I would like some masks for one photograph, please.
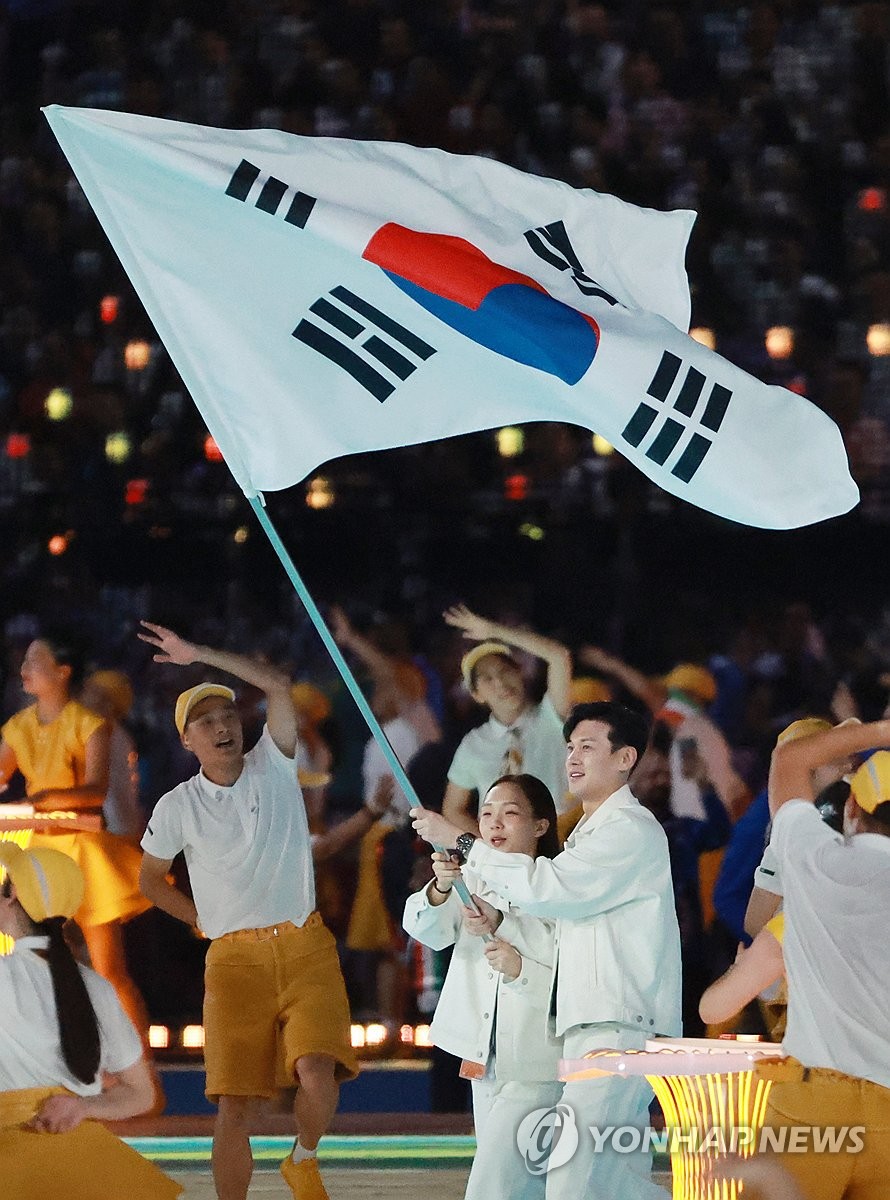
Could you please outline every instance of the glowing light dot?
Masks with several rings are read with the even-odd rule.
[[[324,477],[315,477],[307,483],[305,501],[307,506],[313,509],[318,510],[330,508],[335,503],[336,497],[335,490],[330,480]]]
[[[124,350],[124,359],[126,368],[131,371],[142,371],[148,366],[151,355],[151,347],[147,341],[135,339],[127,343]]]
[[[694,340],[712,351],[716,349],[716,336],[713,329],[706,327],[695,327],[690,329],[689,336]]]
[[[515,457],[523,452],[525,445],[525,435],[523,429],[516,427],[503,427],[495,435],[498,452],[501,457],[508,458]]]
[[[69,388],[55,387],[48,394],[44,403],[46,413],[50,420],[59,421],[67,419],[73,411],[73,398]]]
[[[866,343],[870,355],[874,357],[882,357],[890,355],[890,323],[878,323],[870,326],[866,335]]]
[[[130,456],[132,452],[132,442],[130,437],[124,430],[107,435],[105,443],[105,454],[108,461],[119,464],[125,462]]]
[[[795,341],[794,332],[789,326],[774,326],[767,330],[765,336],[765,348],[770,358],[776,360],[784,360],[790,358],[794,351]]]
[[[105,324],[113,324],[117,318],[119,313],[119,298],[115,295],[106,295],[101,299],[99,309],[101,322]]]

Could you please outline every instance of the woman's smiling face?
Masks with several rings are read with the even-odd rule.
[[[534,817],[531,804],[519,786],[508,782],[500,782],[487,792],[479,814],[479,825],[481,838],[487,845],[505,852],[522,853],[533,857],[537,855],[538,840],[547,829],[548,821]]]

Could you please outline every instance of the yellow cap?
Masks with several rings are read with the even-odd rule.
[[[853,775],[850,782],[852,796],[861,809],[872,814],[880,804],[890,801],[890,752],[882,750],[871,755],[866,761],[862,763]]]
[[[797,720],[788,725],[778,736],[776,745],[780,746],[796,740],[830,731],[834,727],[827,719],[810,717]]]
[[[573,679],[570,686],[570,702],[573,706],[579,704],[605,702],[612,699],[611,689],[601,680],[588,676],[578,676]]]
[[[712,703],[717,696],[717,687],[713,674],[705,668],[694,664],[687,664],[676,665],[662,680],[664,686],[670,691],[676,690],[693,695],[706,704]]]
[[[83,902],[84,882],[80,867],[71,857],[57,850],[46,847],[23,849],[11,842],[0,842],[0,863],[7,871],[14,885],[18,902],[33,921],[41,922],[51,917],[71,917]]]
[[[129,713],[134,701],[134,692],[130,681],[126,674],[117,670],[108,669],[95,671],[85,680],[85,686],[92,685],[100,690],[106,697],[112,708],[112,715],[115,720],[121,720]]]
[[[291,686],[291,694],[294,707],[298,712],[309,724],[316,726],[330,717],[332,710],[330,700],[319,688],[308,682],[299,682]]]
[[[501,655],[515,661],[511,649],[502,642],[492,641],[487,641],[478,644],[465,654],[461,662],[461,670],[464,682],[467,688],[472,691],[473,687],[472,678],[473,669],[482,658],[492,654]]]
[[[218,696],[234,702],[235,694],[233,690],[223,685],[211,683],[202,683],[182,692],[177,699],[175,707],[174,720],[178,732],[182,735],[186,726],[190,712],[196,704],[206,698]]]

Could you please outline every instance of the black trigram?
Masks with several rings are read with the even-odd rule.
[[[389,316],[343,286],[338,286],[310,306],[310,312],[320,319],[320,324],[304,318],[292,333],[296,339],[315,350],[343,369],[382,404],[398,386],[391,376],[402,382],[436,352],[433,347]],[[369,323],[380,333],[368,330]],[[391,342],[397,342],[402,349],[397,349]],[[390,341],[383,338],[378,334],[383,332]]]
[[[536,255],[560,271],[570,270],[575,284],[584,295],[601,298],[611,305],[619,304],[618,300],[607,292],[586,274],[569,237],[563,222],[557,221],[527,232],[524,235],[530,247]]]
[[[647,458],[661,466],[665,464],[692,422],[676,420],[676,415],[690,419],[695,412],[707,382],[706,376],[690,365],[673,403],[672,415],[665,418],[645,453]],[[695,430],[670,472],[673,476],[686,483],[692,479],[713,443],[713,439]],[[647,391],[647,395],[664,405],[684,364],[678,356],[665,350]],[[722,384],[713,383],[697,425],[714,433],[719,432],[733,392]],[[663,410],[643,401],[631,417],[621,435],[632,447],[639,447]]]
[[[304,229],[317,199],[300,191],[293,192],[289,185],[273,176],[268,176],[254,201],[255,207],[271,215],[276,215],[285,195],[289,190],[293,193],[289,204],[283,215],[286,222]],[[243,202],[247,200],[252,188],[260,175],[260,169],[243,158],[232,176],[226,190],[226,195]]]

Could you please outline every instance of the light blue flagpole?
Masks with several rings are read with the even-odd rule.
[[[420,801],[407,775],[340,650],[331,634],[268,515],[261,495],[247,496],[247,498],[317,631],[331,656],[376,741],[393,772],[396,782],[415,807],[421,807]],[[475,910],[476,906],[463,880],[456,880],[454,887],[463,903]],[[435,851],[444,849],[434,845]]]

